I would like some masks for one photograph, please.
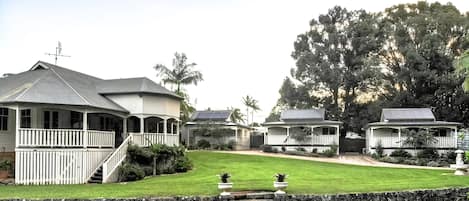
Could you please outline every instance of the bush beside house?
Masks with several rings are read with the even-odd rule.
[[[119,181],[134,181],[142,179],[146,176],[153,176],[163,174],[171,174],[181,172],[186,172],[192,169],[192,163],[185,153],[185,147],[181,146],[171,146],[156,144],[149,147],[140,147],[136,145],[129,145],[128,149],[126,162],[119,168]]]
[[[439,155],[436,149],[427,148],[420,151],[414,156],[413,156],[408,152],[404,150],[397,150],[393,152],[388,156],[382,155],[384,156],[379,157],[378,154],[373,155],[374,158],[382,162],[411,165],[425,166],[438,167],[449,167],[450,164],[455,164],[456,155],[454,151],[452,151]]]
[[[305,148],[301,147],[296,148],[296,150],[292,151],[291,150],[287,150],[283,147],[281,148],[283,149],[279,150],[275,147],[269,145],[265,145],[261,146],[262,151],[266,153],[281,153],[289,155],[305,156],[310,157],[332,157],[336,156],[338,148],[338,145],[334,144],[332,145],[331,145],[330,149],[324,150],[323,152],[319,153],[318,154],[317,149],[313,149],[312,152],[308,152]]]

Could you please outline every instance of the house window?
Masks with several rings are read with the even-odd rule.
[[[100,119],[100,130],[105,131],[110,131],[113,129],[111,128],[113,123],[112,118],[106,117],[101,116]]]
[[[59,115],[57,111],[44,111],[44,120],[43,118],[44,126],[43,124],[44,129],[57,129],[59,126]]]
[[[31,128],[31,110],[29,109],[23,109],[25,110],[21,110],[21,125],[20,123],[21,128]]]
[[[81,129],[83,126],[83,122],[82,113],[79,112],[71,111],[71,128],[74,129]]]
[[[336,135],[336,128],[326,127],[324,128],[323,129],[323,135]]]
[[[439,137],[447,137],[448,135],[448,129],[444,128],[439,128],[437,129],[429,131],[434,135],[432,136]]]
[[[8,109],[6,108],[0,108],[0,131],[7,131],[8,129]]]

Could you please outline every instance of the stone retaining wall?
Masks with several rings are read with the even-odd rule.
[[[267,201],[265,200],[284,201],[465,201],[469,200],[468,197],[469,187],[465,188],[456,188],[446,189],[426,190],[393,192],[371,193],[344,194],[330,195],[288,195],[280,197],[276,197],[271,193],[259,193],[231,196],[222,198],[217,196],[207,197],[187,196],[189,197],[175,197],[153,198],[138,198],[116,199],[45,199],[42,201],[75,201],[79,200],[90,201],[218,201],[241,200],[260,200]],[[2,201],[29,201],[29,199],[3,199]],[[33,200],[37,201],[41,200]]]

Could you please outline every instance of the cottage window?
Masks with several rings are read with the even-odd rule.
[[[8,112],[9,112],[7,108],[0,108],[0,131],[7,131],[8,129]]]
[[[82,113],[73,111],[71,111],[71,128],[76,129],[81,129],[83,126],[83,122]]]
[[[336,135],[336,128],[329,127],[325,127],[324,129],[323,127],[323,135]]]
[[[59,126],[59,115],[57,111],[44,111],[44,120],[43,118],[44,125],[44,129],[57,129]]]
[[[31,110],[29,109],[23,109],[25,110],[21,110],[21,128],[31,128]]]

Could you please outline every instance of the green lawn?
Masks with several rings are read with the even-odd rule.
[[[136,197],[182,195],[214,195],[218,193],[217,186],[218,179],[216,175],[224,171],[231,172],[235,191],[246,190],[272,190],[273,175],[278,172],[284,172],[289,175],[287,193],[315,193],[313,194],[356,192],[385,191],[450,187],[469,186],[469,177],[461,177],[453,176],[452,171],[405,169],[384,168],[376,167],[366,167],[288,159],[207,152],[193,152],[188,154],[194,162],[196,168],[188,173],[147,178],[141,181],[122,184],[89,185],[39,186],[0,186],[0,198],[99,198]]]

